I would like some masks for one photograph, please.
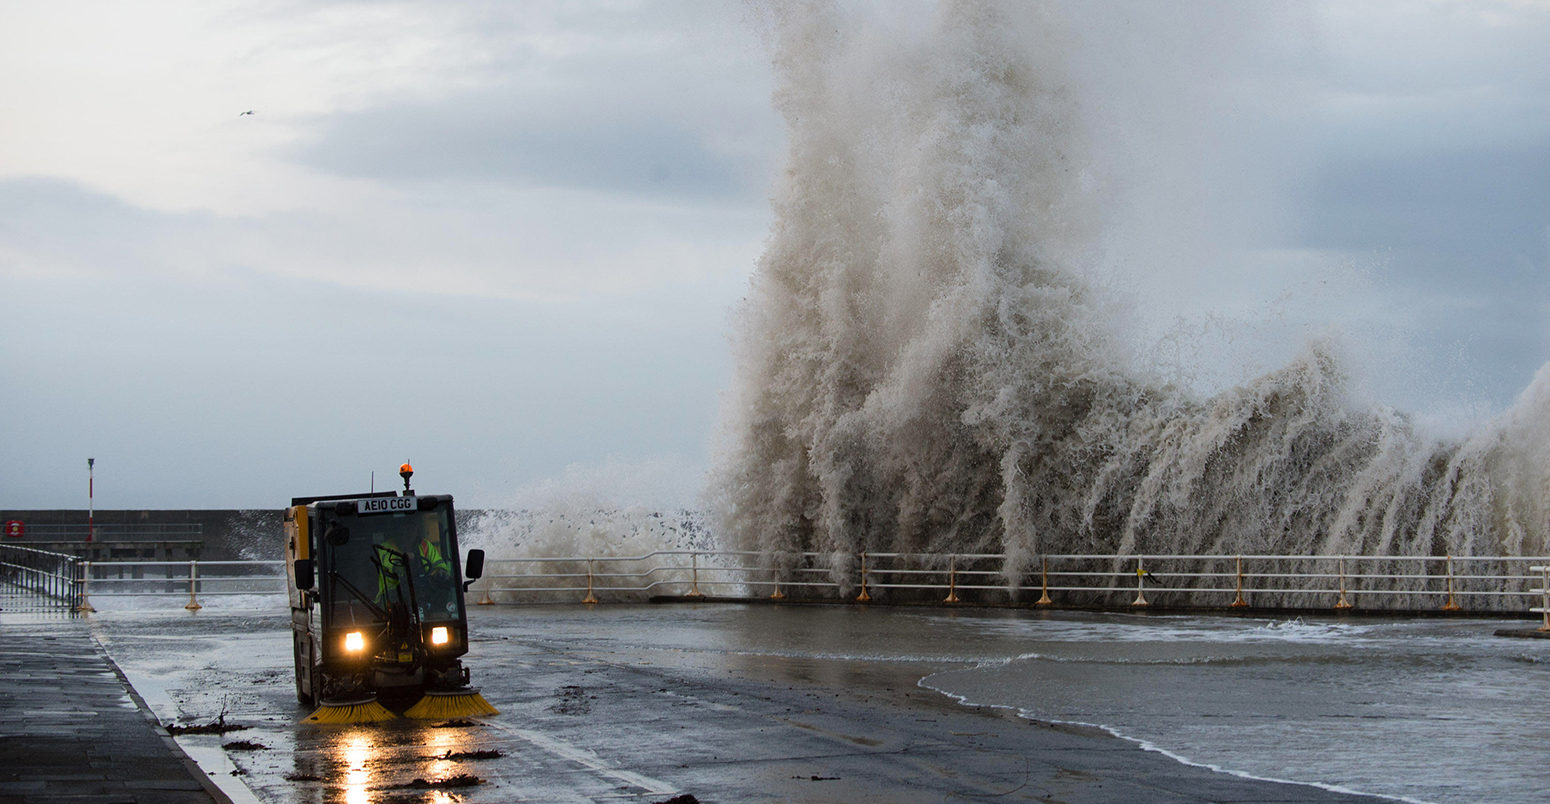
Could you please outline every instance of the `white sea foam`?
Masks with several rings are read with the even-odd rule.
[[[937,692],[966,706],[1014,711],[1020,717],[1036,722],[1096,729],[1117,738],[1131,743],[1144,750],[1161,754],[1179,763],[1247,779],[1292,784],[1299,784],[1345,794],[1362,795],[1378,795],[1342,786],[1257,775],[1210,763],[1200,762],[1148,740],[1132,736],[1117,728],[1105,724],[1071,720],[1053,720],[1041,717],[1039,713],[1018,707],[981,701],[937,687],[932,682],[933,676],[929,676],[916,683],[920,688]],[[1424,804],[1419,800],[1406,797],[1377,796],[1391,800]]]

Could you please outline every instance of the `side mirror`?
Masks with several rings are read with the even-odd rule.
[[[294,575],[297,588],[303,590],[311,590],[314,585],[314,564],[312,559],[295,559],[294,564]]]
[[[465,581],[472,581],[477,580],[482,577],[485,557],[484,550],[475,548],[477,549],[470,549],[467,554],[464,576]]]

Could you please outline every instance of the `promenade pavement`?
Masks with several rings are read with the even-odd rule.
[[[0,758],[0,801],[28,804],[35,802],[155,802],[159,804],[205,804],[228,801],[178,747],[93,638],[85,622],[62,614],[4,614],[0,614]]]

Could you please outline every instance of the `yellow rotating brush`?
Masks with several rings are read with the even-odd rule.
[[[418,719],[446,719],[495,715],[500,713],[480,695],[477,689],[466,688],[452,691],[430,691],[419,701],[403,713],[406,717]]]
[[[359,700],[339,702],[333,701],[324,701],[315,712],[302,720],[303,723],[335,724],[350,724],[379,722],[395,719],[396,715],[381,704],[373,696]]]

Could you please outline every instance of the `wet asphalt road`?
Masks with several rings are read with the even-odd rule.
[[[180,736],[177,741],[237,801],[291,802],[460,801],[664,801],[685,793],[703,802],[1033,800],[1085,802],[1132,801],[1363,801],[1314,787],[1249,780],[1190,766],[1092,730],[1037,725],[1004,712],[964,707],[915,683],[929,673],[1016,655],[1018,645],[985,637],[966,643],[939,618],[886,609],[681,604],[649,606],[478,607],[471,613],[473,681],[503,714],[466,723],[404,720],[363,726],[300,725],[307,712],[295,702],[286,612],[112,613],[92,615],[90,629],[163,722],[240,725],[239,732]]]

